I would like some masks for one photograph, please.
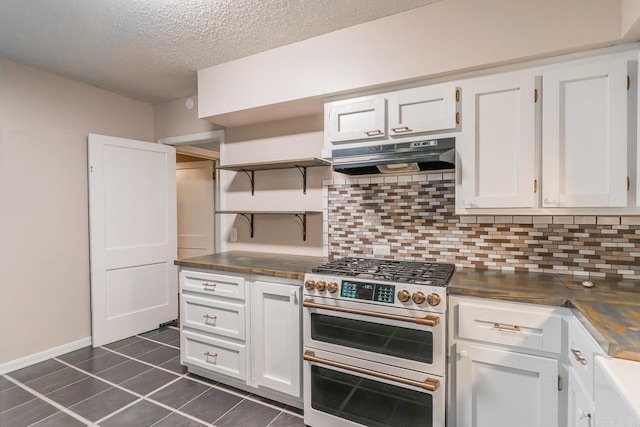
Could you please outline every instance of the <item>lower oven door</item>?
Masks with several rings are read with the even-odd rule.
[[[393,366],[401,366],[412,370],[444,376],[446,368],[445,354],[446,324],[446,317],[438,313],[428,313],[421,311],[377,306],[372,308],[364,304],[316,298],[303,300],[303,322],[304,346],[376,361]]]
[[[443,427],[445,423],[445,378],[353,358],[319,350],[306,349],[304,356],[304,424],[314,427],[322,427],[326,426],[339,427],[367,426],[374,427]]]

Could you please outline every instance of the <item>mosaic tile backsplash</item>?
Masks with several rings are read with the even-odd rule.
[[[372,245],[391,245],[391,255],[384,258],[454,263],[460,267],[503,270],[572,274],[577,276],[640,279],[640,217],[556,216],[455,216],[455,183],[453,173],[433,173],[409,176],[337,179],[325,181],[326,234],[325,242],[330,258],[349,256],[373,256]]]

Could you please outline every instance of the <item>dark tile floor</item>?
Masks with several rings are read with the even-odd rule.
[[[304,427],[301,411],[188,373],[179,363],[179,330],[169,326],[98,348],[88,347],[0,376],[0,427],[63,427],[86,426],[119,427],[194,427],[198,426],[287,427]]]

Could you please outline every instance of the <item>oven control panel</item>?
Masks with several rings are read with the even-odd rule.
[[[431,311],[440,312],[446,311],[446,287],[399,283],[357,278],[329,276],[318,274],[306,274],[304,284],[304,295],[335,299],[350,300],[373,304],[403,307],[418,308]]]

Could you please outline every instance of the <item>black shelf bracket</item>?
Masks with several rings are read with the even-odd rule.
[[[255,171],[253,170],[242,170],[248,177],[250,181],[251,185],[251,192],[252,196],[254,195],[255,187]]]
[[[296,166],[298,165],[295,166],[301,174],[303,179],[303,194],[306,194],[307,184],[307,167],[305,166]]]
[[[307,231],[307,214],[305,213],[303,214],[294,214],[297,219],[300,220],[303,230],[303,241],[306,241]]]
[[[244,213],[240,213],[238,214],[246,218],[249,223],[250,229],[250,237],[253,238],[254,236],[254,215],[253,213],[249,214]]]

